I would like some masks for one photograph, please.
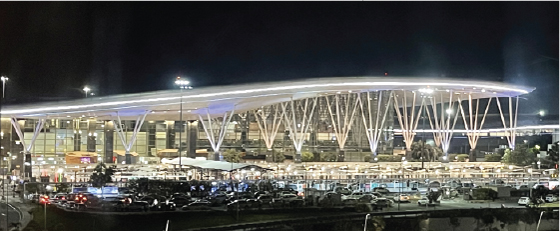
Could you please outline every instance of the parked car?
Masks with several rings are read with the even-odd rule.
[[[380,187],[375,187],[373,191],[378,193],[385,194],[390,193],[390,191],[388,189]]]
[[[523,206],[521,205],[526,205],[528,204],[530,200],[529,197],[521,197],[518,201],[518,205]]]
[[[134,201],[126,207],[126,210],[131,211],[148,211],[150,206],[149,205],[147,202],[143,201]]]
[[[248,200],[249,199],[238,199],[240,200],[236,200],[228,204],[227,205],[227,210],[231,211],[237,209],[238,207],[240,211],[241,210],[251,208],[251,204],[252,205]]]
[[[396,202],[399,203],[405,203],[410,202],[409,199],[410,199],[408,195],[402,194],[396,196],[392,199]]]
[[[185,210],[205,210],[209,209],[212,203],[210,201],[206,200],[197,200],[193,202],[188,204],[189,205],[185,205],[180,209]]]
[[[552,194],[548,194],[545,199],[546,202],[550,203],[558,201],[558,197]]]
[[[273,197],[270,195],[261,195],[256,199],[259,201],[263,204],[267,204],[266,205],[270,204],[271,201],[272,203]]]
[[[392,201],[385,198],[377,198],[372,201],[372,204],[374,204],[378,207],[380,208],[387,207],[391,207],[392,205]]]
[[[428,198],[427,197],[423,197],[419,200],[418,201],[418,205],[421,206],[434,206],[440,203],[438,202],[440,201],[432,201],[432,203],[430,203]]]
[[[188,204],[192,202],[192,200],[186,197],[174,197],[169,201],[172,202],[178,207],[181,207]]]

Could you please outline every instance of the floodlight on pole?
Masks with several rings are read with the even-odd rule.
[[[182,133],[184,124],[183,121],[183,103],[182,99],[183,95],[183,89],[191,89],[193,88],[189,86],[190,82],[191,81],[181,79],[181,77],[177,77],[175,81],[175,85],[179,86],[181,90],[180,99],[180,111],[179,109],[180,117],[180,121],[181,129],[179,133],[179,147],[178,151],[179,155],[179,166],[182,171]]]
[[[2,76],[1,75],[0,79],[2,82],[2,98],[4,98],[5,94],[5,86],[6,82],[10,79],[8,77]]]
[[[544,110],[541,110],[538,112],[539,116],[545,116],[545,114],[546,114]]]
[[[85,86],[83,89],[83,91],[85,92],[85,96],[87,99],[88,93],[89,91],[90,93],[91,89],[89,87]]]

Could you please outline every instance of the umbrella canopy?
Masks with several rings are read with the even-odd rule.
[[[221,161],[206,160],[200,159],[195,159],[183,157],[181,159],[181,165],[191,166],[192,167],[204,169],[209,169],[225,171],[230,171],[247,168],[266,169],[257,165],[240,163],[233,163]],[[172,159],[162,159],[162,163],[167,164],[179,165],[179,158]]]
[[[126,152],[125,150],[114,150],[113,153],[114,153],[121,156],[125,156]],[[133,156],[137,156],[139,155],[135,152],[131,152],[129,153]]]

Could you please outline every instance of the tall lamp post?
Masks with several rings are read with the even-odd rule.
[[[83,89],[83,91],[85,92],[85,96],[87,99],[88,95],[88,91],[89,92],[92,90],[88,87],[86,85]]]
[[[181,77],[177,77],[175,83],[175,85],[179,86],[181,92],[180,97],[180,109],[179,114],[180,112],[180,121],[181,129],[179,132],[179,167],[181,171],[182,169],[182,153],[181,155],[182,149],[182,132],[184,127],[183,120],[183,103],[182,99],[183,95],[183,89],[187,89],[191,88],[189,86],[190,82],[186,80],[181,80]]]
[[[0,77],[0,81],[2,81],[2,98],[4,98],[5,94],[5,86],[6,82],[10,79],[8,77],[2,76]]]
[[[5,93],[5,87],[6,83],[9,79],[8,77],[2,76],[1,75],[0,80],[1,82],[2,80],[2,99],[0,99],[0,112],[1,112],[4,101]],[[5,200],[6,205],[8,204],[8,195],[9,191],[7,190],[8,184],[3,185],[5,184],[2,183],[2,191],[3,189],[2,195],[5,196],[6,202]],[[6,228],[8,228],[8,217],[9,215],[8,210],[8,206],[7,205],[6,208]],[[8,163],[8,160],[5,161],[6,165],[6,170],[5,174],[7,177],[10,167],[7,163]],[[0,164],[0,168],[2,168],[4,160],[4,156],[0,155]],[[1,138],[4,139],[3,133],[2,131]],[[1,122],[0,124],[0,131],[1,129]],[[0,120],[1,118],[1,113],[0,114]],[[6,177],[3,178],[6,179]]]

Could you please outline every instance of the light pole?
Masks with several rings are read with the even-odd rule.
[[[88,91],[89,92],[92,90],[88,87],[86,85],[83,89],[83,91],[85,92],[85,96],[87,99],[88,95]]]
[[[181,155],[182,149],[182,132],[184,128],[183,125],[183,103],[182,99],[183,95],[183,89],[187,89],[191,87],[189,87],[190,82],[186,80],[181,80],[181,77],[177,77],[175,83],[175,85],[179,86],[181,91],[180,98],[180,109],[179,114],[180,112],[180,121],[181,129],[179,132],[179,167],[181,171],[182,169],[182,153]]]
[[[2,81],[2,87],[3,85],[2,92],[2,98],[4,98],[5,94],[5,86],[6,82],[10,79],[8,77],[2,76],[0,77],[0,81]]]

